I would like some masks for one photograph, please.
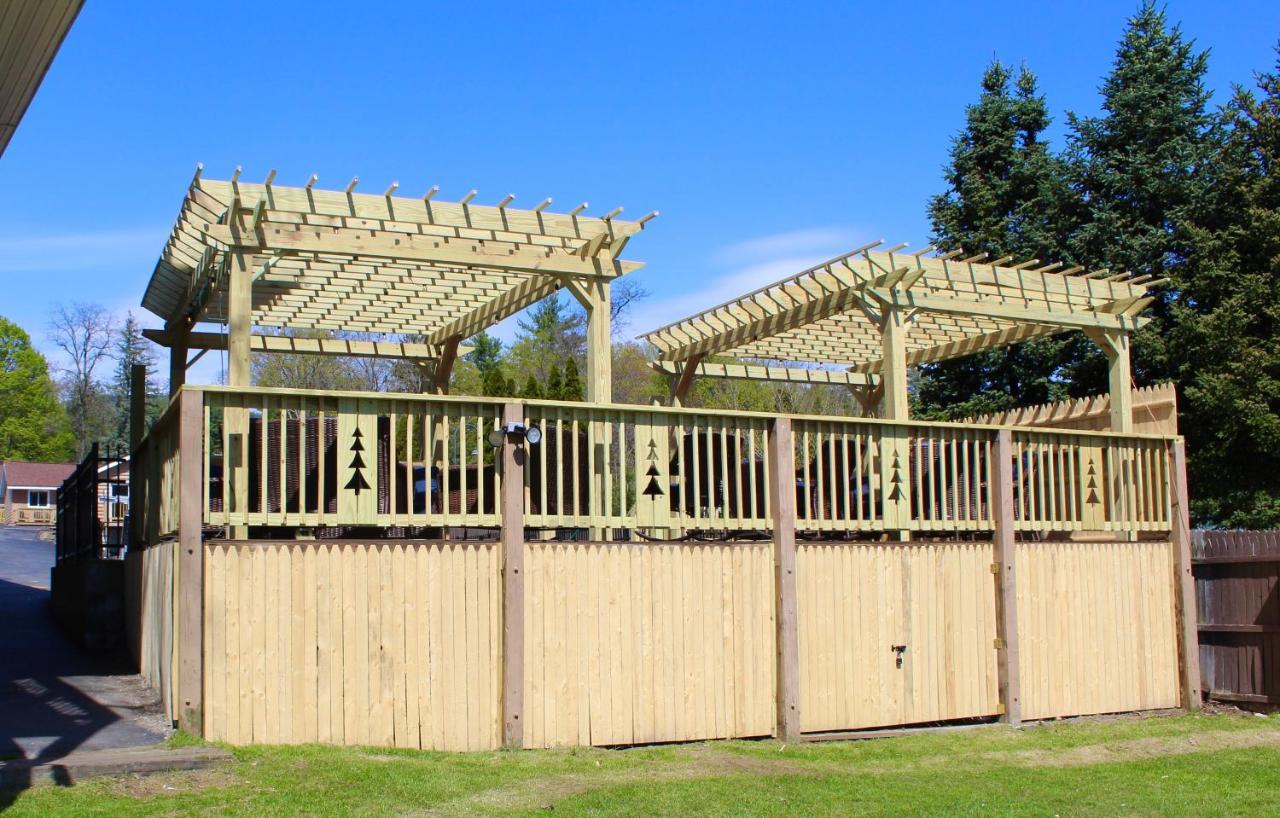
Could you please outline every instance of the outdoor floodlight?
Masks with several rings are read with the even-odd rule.
[[[512,422],[495,429],[488,435],[488,443],[495,448],[501,447],[509,435],[520,435],[529,445],[535,445],[539,443],[542,437],[541,431],[539,427],[532,425],[527,426],[520,423]]]

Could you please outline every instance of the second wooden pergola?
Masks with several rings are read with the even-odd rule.
[[[830,383],[847,385],[866,408],[879,407],[882,418],[908,420],[908,367],[919,364],[942,361],[1070,330],[1082,331],[1103,349],[1108,358],[1112,430],[1126,433],[1132,429],[1130,335],[1148,320],[1138,315],[1154,299],[1148,292],[1163,281],[1121,273],[1029,261],[966,255],[960,251],[932,255],[933,247],[909,255],[901,245],[883,250],[877,241],[724,303],[652,331],[642,336],[659,350],[655,368],[673,377],[672,400],[682,401],[695,377],[725,377],[779,382]],[[711,356],[732,356],[748,362],[711,362]],[[814,365],[839,365],[840,369],[814,369]]]

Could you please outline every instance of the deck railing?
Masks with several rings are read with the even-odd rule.
[[[502,423],[506,401],[486,398],[368,393],[329,393],[259,388],[187,387],[184,399],[198,401],[202,522],[207,526],[360,530],[393,528],[395,536],[433,535],[433,530],[502,527],[500,456],[487,439]],[[776,416],[760,413],[525,400],[518,408],[526,425],[540,428],[543,440],[523,447],[523,526],[571,537],[760,536],[773,529],[771,442]],[[994,524],[997,426],[801,416],[791,418],[794,470],[782,478],[795,493],[795,529],[811,539],[895,530],[928,534],[992,531]],[[1169,447],[1173,438],[1017,428],[1012,430],[1013,515],[1018,531],[1159,531],[1171,528]],[[178,529],[178,414],[171,406],[140,448],[138,513],[148,539],[165,538]]]

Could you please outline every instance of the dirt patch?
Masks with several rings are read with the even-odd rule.
[[[405,813],[416,818],[448,818],[471,815],[482,810],[553,809],[558,801],[588,792],[633,784],[692,780],[740,775],[773,776],[872,775],[931,769],[951,769],[972,764],[983,766],[1006,765],[1030,767],[1076,767],[1206,752],[1280,745],[1280,728],[1237,731],[1209,731],[1185,736],[1157,737],[1107,742],[1061,749],[993,751],[960,758],[948,752],[897,762],[877,761],[873,763],[797,761],[726,752],[713,743],[683,747],[674,759],[648,763],[642,762],[624,769],[603,769],[596,773],[585,771],[533,779],[491,789],[436,806],[428,810]]]
[[[1202,732],[1187,736],[1153,737],[1060,749],[1016,751],[981,754],[984,760],[1014,764],[1022,766],[1073,767],[1132,761],[1202,752],[1270,746],[1280,746],[1280,729],[1262,729],[1262,730]]]
[[[552,809],[557,801],[592,791],[634,784],[702,779],[744,774],[759,775],[812,775],[814,768],[781,760],[773,760],[725,752],[711,744],[682,746],[674,759],[649,763],[641,762],[630,768],[568,773],[499,787],[440,805],[429,810],[405,813],[416,818],[448,818],[473,815],[479,809],[507,810],[530,809]]]
[[[106,788],[110,794],[135,799],[145,799],[167,795],[184,795],[211,789],[221,789],[245,783],[226,769],[205,769],[122,776],[111,779]]]

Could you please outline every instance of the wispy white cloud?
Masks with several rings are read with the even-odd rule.
[[[720,249],[711,257],[714,263],[726,265],[739,265],[798,255],[806,256],[811,253],[824,251],[834,247],[853,247],[858,233],[854,229],[841,227],[818,227],[791,231],[745,240]]]
[[[817,227],[750,239],[718,249],[711,254],[708,267],[721,268],[722,272],[696,276],[703,286],[671,296],[639,303],[634,308],[628,327],[637,334],[647,332],[783,279],[865,242],[864,233],[851,227]]]
[[[19,235],[0,236],[0,272],[45,272],[68,271],[142,264],[153,260],[158,255],[167,234],[164,228],[129,228],[125,229],[41,236]]]

